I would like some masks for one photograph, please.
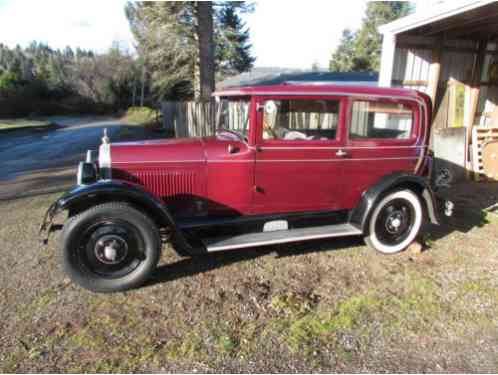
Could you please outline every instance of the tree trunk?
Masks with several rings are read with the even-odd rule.
[[[193,81],[194,97],[195,101],[200,101],[201,99],[201,92],[200,71],[200,62],[199,55],[200,54],[196,53],[195,58],[194,70]]]
[[[136,99],[136,77],[133,81],[132,99],[131,103],[132,107],[135,107]]]
[[[211,1],[200,1],[196,3],[197,17],[197,31],[199,50],[199,58],[200,98],[201,101],[210,101],[215,87],[214,49],[213,34],[213,26],[212,3]]]
[[[145,86],[146,70],[145,65],[143,65],[142,68],[141,90],[140,105],[142,108],[144,105],[145,90]]]

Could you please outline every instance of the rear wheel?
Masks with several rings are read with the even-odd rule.
[[[155,268],[159,259],[161,248],[161,241],[159,231],[155,223],[140,211],[123,203],[105,203],[91,208],[70,219],[64,227],[62,235],[62,261],[65,271],[74,282],[87,289],[98,292],[110,292],[121,291],[140,286],[150,275]]]
[[[423,216],[423,209],[419,198],[415,193],[410,190],[399,190],[391,193],[384,197],[374,208],[368,224],[368,234],[365,238],[365,242],[371,247],[383,253],[390,254],[404,250],[415,239],[419,232],[421,227]]]

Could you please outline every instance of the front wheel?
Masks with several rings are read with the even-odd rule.
[[[106,203],[91,208],[72,218],[65,224],[62,234],[62,261],[64,269],[72,280],[86,289],[97,292],[112,292],[121,291],[140,286],[150,275],[157,265],[161,249],[161,241],[159,231],[154,222],[140,211],[124,203]]]
[[[384,197],[374,208],[368,224],[368,234],[365,238],[365,242],[371,247],[383,253],[390,254],[404,250],[416,237],[420,230],[423,218],[423,209],[419,198],[415,193],[410,190],[399,190],[391,193]]]

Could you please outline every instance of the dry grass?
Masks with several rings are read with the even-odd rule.
[[[0,119],[0,131],[7,130],[12,130],[32,128],[44,128],[56,126],[52,122],[44,120],[35,120],[25,119],[19,118],[21,119]]]
[[[155,371],[252,372],[344,372],[372,371],[379,372],[497,372],[498,260],[498,226],[493,222],[476,222],[463,232],[455,221],[440,228],[430,227],[426,239],[430,247],[418,255],[408,252],[391,256],[382,256],[365,247],[359,239],[333,240],[231,252],[192,259],[179,257],[166,247],[160,265],[149,285],[138,290],[110,295],[93,294],[78,288],[65,278],[56,259],[55,242],[41,251],[35,237],[38,221],[53,195],[0,203],[0,239],[1,243],[0,287],[0,372],[151,372]]]

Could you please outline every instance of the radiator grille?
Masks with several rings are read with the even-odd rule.
[[[196,174],[192,172],[177,172],[155,171],[130,171],[124,174],[126,175],[120,177],[143,185],[154,194],[163,197],[170,197],[175,196],[179,199],[181,195],[192,195],[197,194]]]

